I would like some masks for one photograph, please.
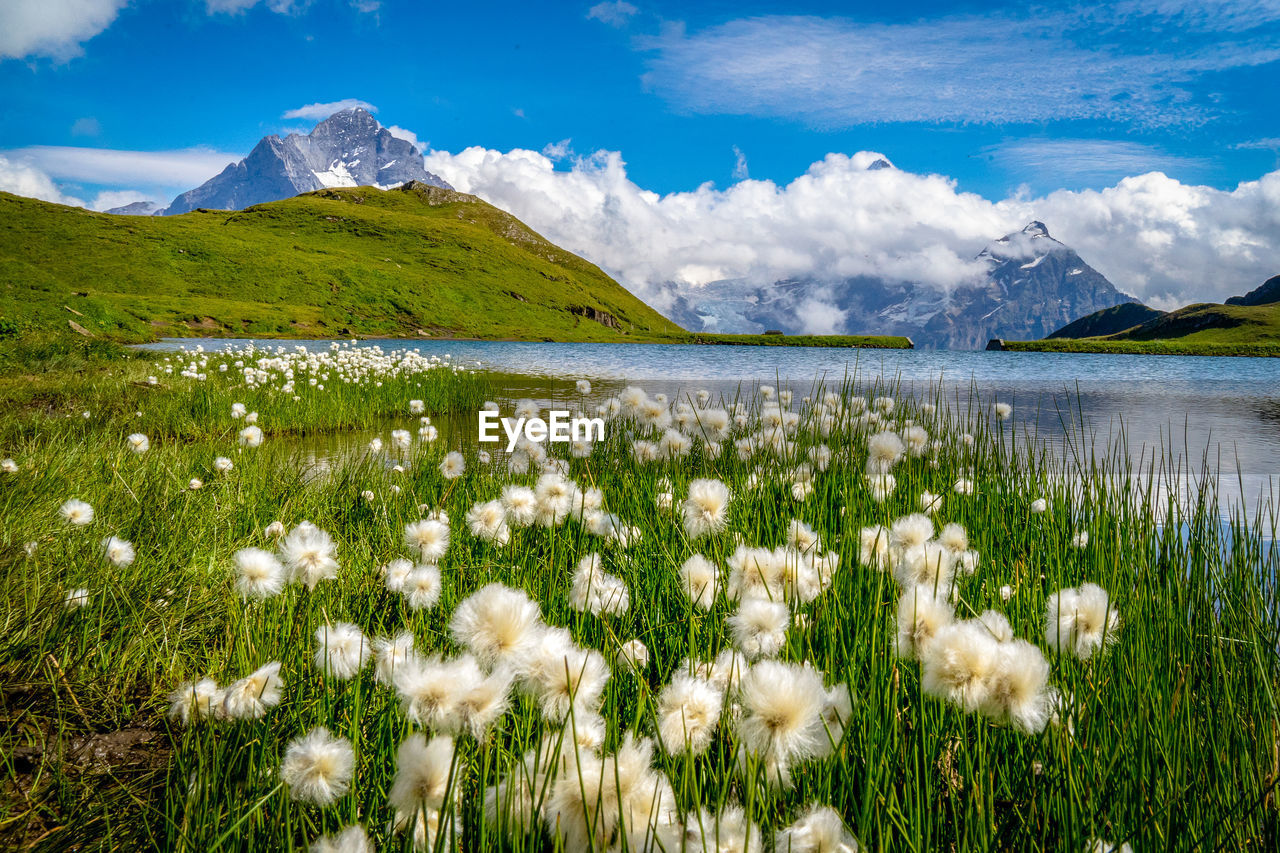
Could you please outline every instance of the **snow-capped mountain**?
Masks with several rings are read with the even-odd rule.
[[[110,214],[121,215],[148,216],[161,214],[163,210],[151,201],[137,201],[121,206],[107,209],[103,212]]]
[[[1081,259],[1075,251],[1050,236],[1043,223],[1033,221],[1023,229],[993,241],[976,256],[987,268],[981,282],[948,290],[920,283],[887,281],[866,277],[823,280],[816,277],[781,281],[761,288],[737,281],[717,282],[679,295],[667,315],[690,330],[727,333],[778,329],[790,334],[818,329],[847,334],[886,334],[910,336],[917,346],[981,350],[991,338],[1039,339],[1079,317],[1120,304],[1134,301]]]
[[[238,209],[328,187],[370,185],[389,188],[412,180],[451,189],[444,180],[425,170],[422,152],[410,142],[392,135],[366,110],[358,108],[338,112],[318,124],[308,135],[291,134],[283,138],[274,135],[262,138],[246,158],[229,166],[201,186],[179,195],[163,213],[180,214],[199,208]]]

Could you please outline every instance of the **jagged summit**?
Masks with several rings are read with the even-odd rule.
[[[329,187],[368,185],[390,188],[412,180],[450,189],[444,180],[425,170],[421,151],[411,143],[393,135],[366,110],[355,108],[337,112],[318,124],[310,133],[263,137],[244,160],[227,166],[222,172],[199,187],[179,195],[163,213],[178,214],[199,208],[238,209]]]
[[[985,263],[985,272],[977,281],[949,290],[918,282],[896,282],[867,277],[814,276],[759,286],[744,282],[718,282],[677,297],[671,317],[693,331],[758,332],[771,327],[791,333],[812,332],[813,304],[828,306],[826,316],[835,318],[830,331],[851,334],[875,333],[910,336],[918,346],[980,349],[992,338],[1037,339],[1084,315],[1133,300],[1082,259],[1072,248],[1051,237],[1045,223],[1034,220],[1021,229],[990,242],[976,257]]]

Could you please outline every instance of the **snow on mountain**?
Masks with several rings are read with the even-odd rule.
[[[987,267],[982,279],[950,291],[916,282],[893,282],[867,277],[824,280],[816,276],[759,286],[740,281],[715,282],[698,289],[674,289],[670,317],[693,331],[732,333],[780,329],[788,333],[892,334],[910,336],[918,346],[981,350],[990,338],[1037,339],[1080,317],[1108,307],[1134,301],[1086,263],[1071,248],[1051,237],[1044,223],[1032,222],[1021,230],[991,242],[977,256]]]
[[[412,180],[451,189],[441,178],[425,170],[422,152],[411,143],[394,136],[363,108],[340,111],[319,123],[308,135],[264,136],[245,159],[227,166],[222,172],[199,187],[179,195],[163,213],[178,214],[199,208],[236,209],[329,187],[372,185],[387,189]]]

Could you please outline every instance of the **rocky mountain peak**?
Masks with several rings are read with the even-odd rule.
[[[179,195],[164,212],[175,215],[199,208],[238,209],[328,187],[371,185],[386,189],[412,181],[452,189],[443,179],[425,170],[422,152],[410,142],[395,136],[364,108],[354,108],[337,112],[317,124],[310,133],[263,137],[245,159],[231,165],[201,186]]]

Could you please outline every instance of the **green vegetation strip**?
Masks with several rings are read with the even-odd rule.
[[[1176,339],[1147,341],[1100,339],[1047,339],[1034,341],[1004,341],[1003,349],[1008,351],[1163,355],[1202,356],[1266,357],[1280,357],[1280,343],[1216,343]]]

